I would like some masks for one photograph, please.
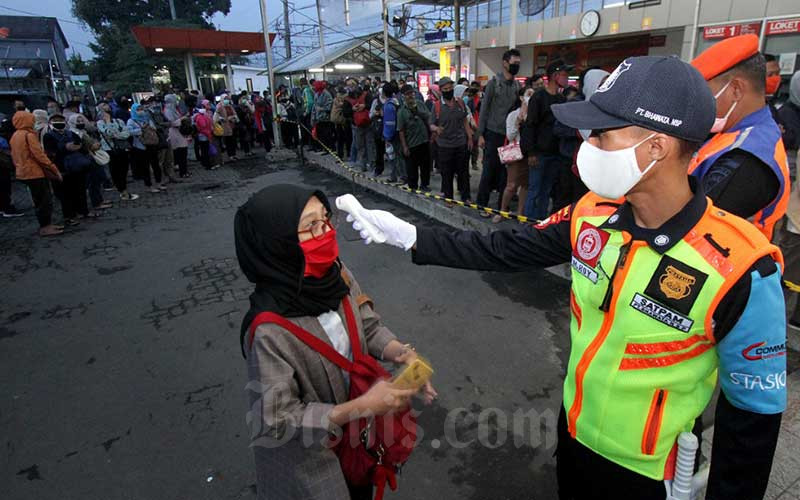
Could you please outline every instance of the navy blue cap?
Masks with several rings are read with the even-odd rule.
[[[588,101],[582,101],[553,105],[551,109],[560,122],[572,128],[593,130],[625,127],[634,125],[690,141],[701,142],[707,138],[716,116],[716,102],[705,80],[695,68],[675,57],[657,56],[628,57],[613,71]]]

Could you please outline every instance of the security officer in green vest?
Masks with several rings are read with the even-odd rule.
[[[372,224],[393,245],[413,251],[414,263],[493,271],[518,271],[570,262],[572,267],[571,316],[571,351],[564,382],[557,454],[560,499],[665,499],[665,481],[673,477],[678,435],[693,429],[710,400],[718,379],[722,389],[716,410],[707,500],[754,500],[764,497],[786,400],[786,366],[784,302],[781,290],[781,253],[749,222],[714,207],[698,183],[687,175],[687,165],[715,121],[715,101],[699,72],[675,57],[631,57],[620,64],[590,100],[553,106],[556,119],[570,127],[594,130],[578,152],[577,163],[582,179],[593,192],[537,225],[485,234],[418,228],[386,212],[362,209],[353,224],[368,244],[372,239],[363,222]]]

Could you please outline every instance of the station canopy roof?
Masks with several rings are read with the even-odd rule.
[[[334,75],[339,71],[334,68],[336,64],[362,64],[364,69],[346,69],[340,70],[346,74],[384,73],[384,55],[383,32],[379,31],[374,33],[354,38],[326,44],[325,57],[323,61],[322,51],[318,48],[299,55],[275,67],[274,74],[281,75],[302,73],[314,68],[321,68],[332,69]],[[388,40],[389,50],[389,61],[392,72],[414,71],[438,69],[440,64],[425,57],[396,38],[389,36]]]
[[[225,54],[237,55],[264,52],[265,48],[263,32],[241,32],[183,28],[144,26],[139,25],[131,28],[132,33],[139,44],[149,53],[160,55],[181,55],[188,52],[198,56],[215,56]],[[270,32],[270,42],[274,42],[275,34]]]

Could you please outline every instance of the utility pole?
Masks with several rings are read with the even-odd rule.
[[[325,80],[326,78],[325,68],[326,58],[325,50],[324,33],[323,25],[321,15],[321,9],[319,0],[316,0],[316,8],[318,17],[319,31],[320,47],[322,58],[322,79]]]
[[[284,8],[284,14],[285,36],[285,48],[286,58],[289,59],[292,57],[291,42],[291,34],[289,16],[289,7],[288,0],[283,0]]]
[[[271,49],[271,44],[269,36],[269,24],[267,12],[267,0],[259,0],[261,12],[262,26],[264,37],[266,54],[268,69],[268,82],[270,90],[270,99],[272,110],[272,128],[276,147],[281,147],[281,137],[278,122],[278,110],[275,95],[273,64]]]
[[[391,71],[389,57],[388,28],[388,4],[387,0],[382,0],[383,33],[384,53],[385,77],[385,81],[391,81]]]
[[[177,19],[176,12],[174,4],[174,0],[169,0],[169,4],[172,21]]]

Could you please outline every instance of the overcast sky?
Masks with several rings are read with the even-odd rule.
[[[70,53],[73,49],[87,59],[94,55],[88,45],[93,39],[91,33],[74,18],[71,12],[72,1],[67,0],[0,0],[0,15],[38,15],[58,18],[70,46]],[[348,33],[359,34],[380,29],[380,21],[378,15],[380,9],[378,0],[350,0],[354,23],[350,28],[345,27],[342,14],[344,9],[338,4],[344,0],[323,0],[323,4],[332,3],[323,13],[323,21],[327,26],[336,28]],[[215,15],[213,22],[221,29],[237,31],[260,31],[261,27],[259,4],[259,0],[232,0],[232,9],[228,16]],[[301,7],[315,4],[313,0],[290,0],[296,7],[300,13],[293,13],[291,22],[312,23],[316,18],[316,9]],[[283,3],[279,0],[268,0],[268,5],[270,20],[283,15]],[[346,36],[341,32],[337,35],[330,32],[330,38]],[[150,0],[154,2],[169,0]]]

